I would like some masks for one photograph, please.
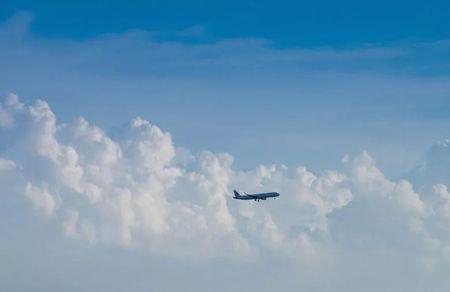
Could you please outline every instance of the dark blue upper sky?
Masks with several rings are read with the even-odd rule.
[[[384,43],[407,39],[428,40],[444,39],[450,37],[450,4],[446,1],[348,1],[227,1],[121,1],[117,0],[65,1],[0,0],[0,20],[5,20],[17,11],[30,11],[37,17],[33,25],[33,32],[39,35],[48,37],[87,38],[109,32],[120,32],[134,28],[167,31],[184,29],[193,26],[202,26],[210,37],[258,37],[271,39],[278,46],[326,46],[341,47],[356,46],[363,43]]]

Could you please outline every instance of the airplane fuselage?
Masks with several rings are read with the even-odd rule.
[[[280,194],[276,192],[261,193],[253,194],[249,194],[241,195],[236,191],[234,191],[234,199],[243,200],[253,200],[257,201],[261,200],[265,200],[268,198],[275,198],[279,196],[280,196]]]

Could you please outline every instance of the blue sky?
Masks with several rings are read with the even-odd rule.
[[[436,40],[450,37],[448,14],[450,9],[447,1],[411,1],[405,2],[379,1],[370,3],[358,1],[264,1],[136,1],[132,3],[117,0],[109,1],[79,1],[75,2],[65,1],[13,1],[3,0],[0,15],[4,20],[17,11],[32,11],[36,16],[33,32],[47,37],[78,38],[93,37],[101,33],[120,32],[134,28],[163,31],[176,31],[195,26],[202,26],[212,37],[243,38],[254,37],[271,39],[280,47],[299,46],[313,47],[320,46],[346,47],[369,43],[384,43],[407,39],[422,40]]]
[[[448,191],[450,164],[450,56],[450,6],[443,1],[363,3],[359,1],[320,2],[224,1],[92,1],[0,1],[0,197],[0,234],[0,275],[0,290],[15,291],[125,291],[246,291],[253,290],[266,291],[445,291],[450,285],[447,274],[450,270],[450,195]],[[275,201],[248,204],[231,199],[232,189],[250,192],[274,190],[283,194]]]
[[[398,6],[380,3],[375,7],[360,7],[354,3],[277,5],[258,3],[198,3],[180,4],[137,2],[131,6],[123,3],[83,2],[77,4],[6,1],[2,10],[5,30],[14,33],[5,35],[3,65],[11,70],[2,76],[1,93],[17,92],[24,99],[44,98],[50,101],[66,122],[84,116],[111,131],[138,115],[144,116],[172,133],[178,143],[196,152],[206,149],[229,152],[239,157],[236,164],[248,168],[260,163],[306,164],[314,169],[337,167],[342,156],[347,153],[357,153],[365,149],[375,154],[385,171],[397,176],[418,164],[431,143],[446,138],[449,112],[447,75],[449,71],[445,25],[447,18],[438,16],[447,10],[438,3],[421,8],[417,2]],[[242,17],[229,17],[231,9]]]
[[[195,151],[210,149],[232,153],[240,158],[236,163],[248,168],[260,163],[306,164],[315,169],[336,167],[344,154],[368,150],[380,157],[380,163],[388,172],[397,175],[416,165],[432,141],[444,139],[447,134],[440,129],[448,124],[446,117],[449,107],[446,97],[448,66],[446,32],[424,27],[418,18],[395,6],[398,25],[390,24],[389,32],[382,29],[373,29],[380,36],[369,36],[371,31],[362,24],[345,27],[345,22],[358,20],[360,16],[341,6],[348,14],[328,17],[337,31],[330,31],[321,19],[311,15],[307,19],[297,16],[272,17],[267,21],[261,18],[272,11],[268,5],[259,4],[260,14],[243,4],[236,9],[248,17],[239,24],[232,23],[225,8],[217,10],[221,17],[193,5],[180,5],[184,16],[171,15],[168,4],[139,5],[111,4],[113,8],[107,10],[104,4],[42,4],[5,2],[4,18],[6,30],[14,31],[20,38],[9,36],[15,42],[5,42],[6,50],[13,55],[4,54],[5,65],[15,69],[4,75],[1,90],[3,94],[15,92],[27,99],[47,98],[67,121],[81,115],[111,130],[137,115],[146,117],[171,132],[178,143]],[[322,39],[317,42],[301,36],[308,27],[317,28],[316,37]],[[384,26],[384,18],[369,15],[363,19],[374,26]],[[288,9],[295,11],[321,10],[317,7],[299,7]],[[417,21],[415,27],[402,22],[413,18]],[[243,29],[256,17],[253,29]],[[361,14],[378,11],[364,7]],[[433,13],[429,17],[441,21],[446,21]],[[283,29],[289,23],[295,32]],[[356,31],[363,28],[369,35]],[[211,18],[207,22],[199,14]],[[326,35],[333,35],[334,40],[327,39]],[[269,34],[272,29],[277,31],[276,35]],[[396,127],[385,126],[396,122]],[[392,38],[391,32],[399,35]]]

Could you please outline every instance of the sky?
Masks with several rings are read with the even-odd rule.
[[[0,1],[0,240],[0,291],[362,291],[444,291],[449,288],[450,256],[450,140],[450,34],[449,5],[443,1],[376,2],[336,1],[189,1],[4,1]],[[262,203],[232,200],[233,189],[245,192],[278,191],[282,196]]]

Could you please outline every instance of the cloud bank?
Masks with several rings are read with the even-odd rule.
[[[404,256],[427,268],[450,261],[450,195],[444,181],[439,181],[422,188],[420,195],[409,180],[392,180],[386,177],[369,154],[364,152],[355,157],[344,156],[342,170],[327,170],[316,173],[301,166],[291,169],[283,165],[262,165],[250,170],[234,169],[231,154],[206,151],[193,154],[186,149],[175,145],[171,135],[143,118],[137,117],[118,133],[112,136],[83,118],[71,123],[59,122],[47,102],[39,100],[31,104],[23,104],[15,94],[10,94],[0,106],[1,129],[3,149],[0,159],[0,187],[3,196],[19,198],[25,202],[23,209],[13,211],[21,213],[33,212],[57,224],[66,236],[87,245],[114,246],[123,249],[134,249],[178,259],[191,258],[205,260],[221,258],[236,261],[254,261],[268,254],[297,262],[320,263],[341,258],[352,253],[372,251],[389,252]],[[278,200],[258,203],[235,201],[230,197],[234,188],[250,192],[273,190],[283,194]]]

